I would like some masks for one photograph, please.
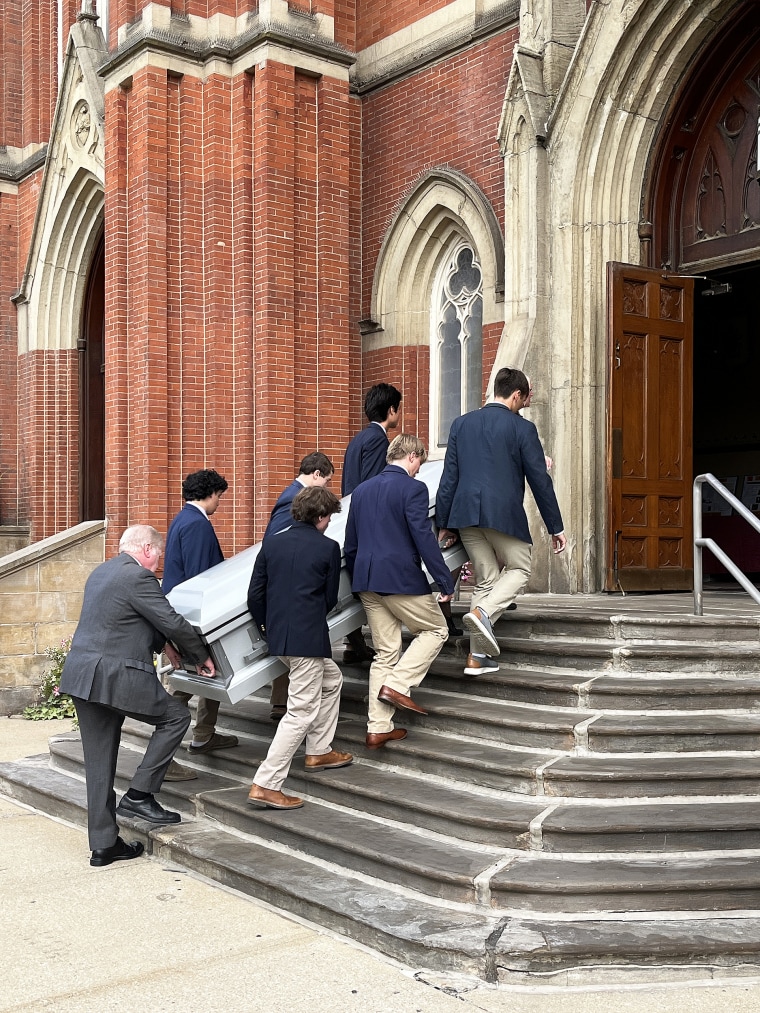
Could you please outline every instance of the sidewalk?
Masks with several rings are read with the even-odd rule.
[[[340,938],[276,914],[258,902],[211,884],[151,857],[98,869],[90,869],[85,833],[0,797],[0,862],[2,909],[3,971],[0,986],[0,1012],[48,1010],[60,1013],[105,1013],[112,1010],[193,1011],[204,1013],[475,1013],[677,1013],[757,1013],[760,1009],[760,984],[630,986],[617,989],[497,988],[431,975],[417,981],[412,972]],[[47,753],[47,738],[71,728],[71,722],[34,722],[0,717],[0,761]]]

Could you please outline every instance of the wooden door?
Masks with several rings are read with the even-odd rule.
[[[608,265],[608,366],[607,451],[608,527],[606,588],[610,590],[684,590],[693,587],[691,482],[692,468],[693,280],[626,264],[612,263]]]

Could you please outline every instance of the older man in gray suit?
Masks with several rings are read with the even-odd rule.
[[[87,580],[80,620],[61,676],[60,689],[73,697],[83,744],[87,788],[89,844],[92,851],[90,864],[97,867],[137,857],[144,851],[141,842],[126,843],[119,837],[115,813],[157,824],[181,822],[180,814],[163,809],[153,796],[161,787],[167,768],[191,721],[187,705],[169,695],[158,680],[152,654],[165,651],[174,667],[181,667],[181,655],[195,662],[199,674],[211,677],[216,672],[205,645],[189,623],[171,608],[154,575],[165,543],[158,532],[145,524],[128,527],[120,539],[119,555],[98,566]],[[155,726],[144,756],[117,808],[115,804],[114,781],[122,725],[125,715]]]

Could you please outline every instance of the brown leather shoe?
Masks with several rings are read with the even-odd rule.
[[[264,807],[283,810],[288,809],[293,809],[302,807],[304,803],[302,799],[294,796],[289,796],[280,791],[272,790],[263,788],[253,783],[248,796],[248,801],[253,804],[259,805]]]
[[[316,770],[337,768],[347,766],[353,762],[353,757],[351,753],[332,750],[325,754],[307,754],[305,758],[305,768],[308,770]]]
[[[407,736],[407,730],[402,728],[396,728],[389,732],[381,733],[367,733],[365,741],[367,749],[377,749],[383,747],[388,741],[395,741],[403,739]]]
[[[387,686],[382,685],[378,693],[378,699],[392,706],[409,710],[426,716],[428,712],[419,706],[409,697]]]

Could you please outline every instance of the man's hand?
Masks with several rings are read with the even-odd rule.
[[[441,550],[446,550],[456,543],[458,539],[458,532],[443,528],[438,531],[438,543]]]
[[[175,647],[168,641],[164,647],[164,651],[171,665],[174,670],[182,669],[183,666],[181,657]]]
[[[552,535],[552,540],[553,550],[555,554],[561,553],[565,549],[567,542],[566,534],[562,533]]]
[[[196,670],[199,675],[204,677],[213,678],[216,674],[215,666],[213,661],[210,656],[204,661],[204,662],[196,666]]]
[[[454,599],[454,594],[447,594],[447,595],[439,593],[437,599],[439,603],[444,602],[449,602]]]

